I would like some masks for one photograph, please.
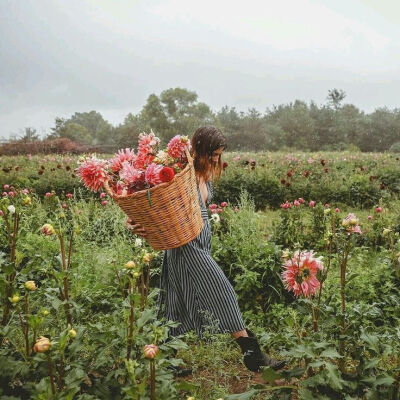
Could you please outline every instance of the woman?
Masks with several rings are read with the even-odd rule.
[[[161,284],[161,292],[158,300],[159,312],[169,320],[181,322],[178,327],[171,329],[170,336],[180,335],[190,330],[195,330],[200,338],[206,327],[211,325],[220,333],[230,333],[232,337],[236,339],[244,355],[244,363],[249,370],[256,372],[263,366],[270,366],[275,369],[281,369],[286,362],[271,359],[261,352],[258,342],[250,330],[246,330],[241,314],[234,289],[211,255],[211,229],[207,209],[213,195],[213,189],[212,182],[220,176],[222,168],[221,156],[226,147],[226,140],[222,133],[217,128],[210,126],[198,128],[191,139],[191,153],[193,157],[198,187],[199,200],[204,226],[198,237],[183,246],[165,251],[162,265]],[[134,233],[146,237],[145,229],[141,226],[128,219],[127,223]]]

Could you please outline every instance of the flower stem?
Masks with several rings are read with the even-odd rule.
[[[55,382],[54,375],[54,368],[52,360],[50,356],[48,354],[47,356],[48,360],[49,374],[51,386],[52,394],[54,395],[56,392]]]
[[[155,364],[154,359],[151,359],[150,362],[150,376],[151,390],[151,394],[150,398],[151,400],[155,400],[156,399],[155,394]]]
[[[345,342],[344,335],[346,331],[345,320],[346,305],[345,296],[346,273],[348,256],[350,251],[351,239],[351,234],[348,234],[348,237],[345,250],[343,257],[341,261],[340,270],[341,273],[340,280],[341,308],[341,334],[342,338],[340,340],[340,354],[343,356],[339,363],[340,368],[343,373],[345,369],[345,359],[344,355],[345,349]]]
[[[65,304],[64,305],[66,316],[67,321],[67,325],[71,325],[72,327],[72,319],[70,311],[69,297],[68,286],[68,264],[70,260],[66,261],[66,256],[64,240],[62,233],[58,233],[58,235],[59,240],[60,244],[62,264],[64,274],[63,281],[63,288],[64,286],[63,295]]]

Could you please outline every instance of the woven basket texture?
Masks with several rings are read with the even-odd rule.
[[[152,248],[159,250],[165,250],[182,246],[192,240],[199,235],[203,227],[203,220],[201,214],[193,160],[187,151],[188,165],[169,182],[163,183],[149,189],[139,191],[132,194],[119,196],[115,194],[106,182],[105,187],[106,191],[126,214],[129,217],[133,219],[134,223],[142,225],[146,231],[146,239]]]

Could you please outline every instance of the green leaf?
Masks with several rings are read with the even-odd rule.
[[[69,386],[73,385],[74,386],[79,386],[81,382],[85,379],[86,375],[84,371],[83,370],[79,368],[74,368],[76,369],[73,369],[66,375],[65,380],[66,385]]]
[[[282,379],[283,377],[282,375],[276,372],[271,368],[273,367],[263,367],[262,372],[262,378],[266,381],[272,384],[274,384],[275,380]]]
[[[143,311],[137,321],[137,327],[140,328],[144,326],[149,320],[153,318],[153,312],[151,309],[147,309]]]
[[[377,376],[375,381],[374,383],[374,387],[381,386],[391,386],[394,382],[395,381],[394,378],[386,374],[382,374]]]
[[[195,384],[191,382],[184,380],[182,380],[174,386],[179,390],[181,390],[186,392],[191,393],[195,391],[200,387],[199,384]]]
[[[333,358],[342,358],[342,357],[337,351],[335,348],[328,348],[323,351],[320,356],[322,357]]]
[[[337,366],[331,363],[327,362],[326,365],[327,376],[332,388],[335,389],[342,389],[343,387],[342,383],[345,382],[340,378],[340,373]]]
[[[367,363],[365,364],[364,369],[365,370],[374,368],[379,364],[380,360],[381,359],[375,358],[373,359],[372,359]]]
[[[360,336],[360,338],[363,342],[367,344],[368,349],[371,350],[375,351],[375,353],[379,353],[379,339],[377,336],[367,333],[364,331]]]
[[[305,388],[300,388],[299,391],[299,398],[303,400],[315,400],[315,398],[312,392],[309,390]]]
[[[303,368],[297,367],[290,370],[282,370],[281,372],[282,376],[284,376],[286,380],[288,380],[293,377],[299,378],[303,376],[303,375],[306,370],[306,368]]]
[[[251,400],[256,394],[260,393],[260,390],[252,389],[248,391],[240,394],[236,394],[230,395],[225,398],[225,400]]]

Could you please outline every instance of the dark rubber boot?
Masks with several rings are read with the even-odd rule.
[[[277,360],[270,358],[266,355],[262,353],[257,339],[251,331],[246,329],[249,337],[240,337],[236,340],[240,347],[242,351],[246,368],[253,372],[259,372],[261,366],[268,366],[276,370],[283,368],[287,363],[283,360]]]

